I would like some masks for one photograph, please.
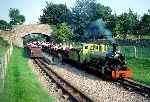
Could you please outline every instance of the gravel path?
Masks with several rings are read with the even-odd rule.
[[[140,95],[133,92],[128,92],[130,91],[123,89],[125,88],[120,87],[115,84],[111,82],[107,82],[102,80],[101,79],[94,76],[88,74],[84,72],[74,68],[69,65],[65,64],[65,65],[58,64],[56,65],[49,65],[55,72],[61,76],[67,81],[75,87],[79,89],[84,93],[88,95],[92,99],[96,102],[150,102],[150,99],[148,99]]]

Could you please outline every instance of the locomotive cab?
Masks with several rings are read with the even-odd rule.
[[[82,48],[82,52],[79,53],[83,56],[81,60],[82,62],[86,61],[84,62],[89,62],[94,59],[99,59],[104,58],[106,50],[107,50],[107,46],[103,44],[98,44],[100,45],[96,44],[83,44]]]
[[[93,59],[97,59],[101,57],[101,58],[105,56],[104,52],[105,53],[107,49],[107,47],[105,45],[101,44],[100,45],[96,44],[91,44],[81,43],[83,44],[79,47],[81,48],[75,48],[70,51],[69,55],[69,59],[73,60],[78,61],[81,63],[88,63]]]

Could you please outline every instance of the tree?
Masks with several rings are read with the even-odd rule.
[[[4,20],[0,20],[0,30],[6,30],[11,29],[11,25]]]
[[[135,34],[136,32],[137,26],[139,23],[138,15],[135,13],[130,9],[129,8],[128,19],[129,24],[128,27],[128,34]]]
[[[14,8],[10,8],[9,13],[9,17],[12,18],[16,17],[16,16],[20,15],[19,9]]]
[[[96,0],[77,0],[76,4],[72,11],[73,11],[72,14],[73,14],[72,19],[72,23],[75,35],[80,38],[77,39],[83,39],[85,36],[87,40],[87,36],[89,36],[91,38],[90,36],[92,36],[91,34],[86,32],[87,29],[91,23],[91,22],[95,22],[96,20],[100,19],[105,22],[106,26],[106,28],[107,28],[111,31],[113,31],[113,29],[115,26],[117,17],[115,16],[117,15],[112,15],[111,12],[112,12],[111,8],[103,5],[99,3],[96,3]],[[97,36],[97,37],[101,35],[96,35],[99,33],[93,33],[92,32],[93,36]],[[89,34],[91,35],[86,35]],[[87,34],[84,34],[85,33]]]
[[[103,4],[97,3],[96,6],[96,14],[94,18],[94,20],[101,19],[106,23],[106,27],[111,31],[113,32],[113,31],[115,27],[117,18],[116,14],[113,15],[112,13],[112,9],[110,7],[102,5]]]
[[[61,23],[66,22],[68,23],[70,14],[71,12],[67,7],[66,5],[62,4],[55,4],[46,2],[47,5],[46,6],[43,10],[43,14],[41,15],[39,19],[41,23],[46,24],[51,24],[56,25]]]
[[[81,38],[82,38],[86,28],[91,21],[95,19],[94,18],[96,14],[96,0],[77,0],[76,3],[75,7],[72,9],[72,19],[71,17],[72,21],[71,24],[74,30],[75,35],[77,39],[77,40],[81,40]]]
[[[139,26],[139,35],[145,35],[150,34],[150,13],[146,14],[144,14],[141,19]]]
[[[124,13],[122,14],[117,17],[116,25],[114,29],[115,33],[118,35],[122,34],[120,35],[122,35],[124,39],[128,36],[127,35],[131,34],[135,34],[136,32],[137,26],[139,22],[138,17],[136,13],[133,13],[133,10],[132,12],[130,8],[128,13]]]
[[[14,8],[10,8],[9,12],[9,16],[11,20],[10,21],[11,26],[12,25],[23,24],[25,21],[25,16],[21,15],[20,14],[20,13],[19,9]]]
[[[53,36],[53,37],[57,42],[61,42],[65,41],[66,42],[70,42],[71,41],[73,37],[73,33],[70,27],[71,26],[69,26],[65,23],[60,23],[62,24],[58,25],[57,29],[52,36]]]

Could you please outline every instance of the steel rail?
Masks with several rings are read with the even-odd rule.
[[[148,86],[138,82],[131,79],[125,78],[121,79],[118,79],[117,82],[118,82],[124,87],[136,92],[137,93],[142,95],[143,96],[150,98],[150,86]]]

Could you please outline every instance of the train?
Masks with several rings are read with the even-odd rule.
[[[61,62],[71,64],[89,71],[94,71],[100,74],[106,79],[116,80],[120,78],[128,78],[132,76],[132,72],[131,68],[128,68],[127,65],[126,61],[125,56],[117,50],[117,44],[115,43],[112,44],[112,48],[109,52],[107,46],[108,45],[102,44],[84,43],[77,44],[79,45],[77,46],[67,46],[63,44],[59,44],[47,42],[39,43],[32,42],[32,43],[26,45],[26,48],[28,53],[31,58],[35,58],[39,57],[42,58],[43,56],[42,52],[43,53],[46,53],[50,55],[54,59],[61,59]]]
[[[44,52],[49,54],[62,60],[63,62],[78,66],[81,68],[87,69],[93,71],[93,70],[99,73],[106,79],[110,79],[115,80],[119,78],[128,78],[132,76],[132,71],[131,69],[127,67],[127,65],[125,57],[117,49],[117,44],[115,43],[112,44],[112,50],[108,51],[107,45],[103,44],[82,43],[81,43],[76,47],[71,46],[71,47],[64,46],[61,44],[51,44],[48,46],[44,46],[42,47]]]

